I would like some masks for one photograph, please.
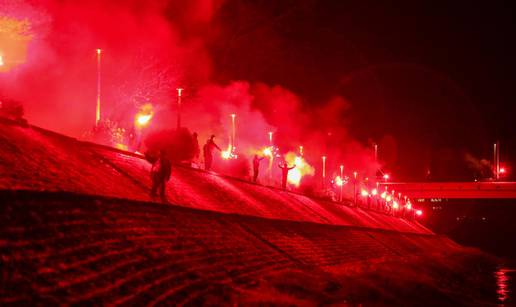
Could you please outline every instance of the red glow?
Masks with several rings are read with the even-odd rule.
[[[188,98],[181,105],[182,127],[199,134],[200,148],[211,134],[216,134],[219,145],[223,145],[222,158],[228,159],[235,154],[234,132],[231,147],[227,147],[226,136],[231,134],[227,114],[238,115],[238,155],[247,158],[265,146],[272,146],[263,150],[263,155],[275,160],[289,150],[295,151],[307,165],[312,164],[326,177],[333,177],[341,164],[356,170],[353,174],[354,178],[373,178],[373,162],[368,150],[349,137],[345,126],[340,124],[342,111],[349,107],[349,102],[338,95],[309,108],[304,105],[304,97],[280,86],[270,86],[260,82],[239,81],[221,85],[212,81],[218,79],[212,63],[211,52],[205,47],[204,26],[209,29],[212,25],[210,17],[192,31],[180,22],[190,25],[197,12],[189,7],[198,1],[184,2],[185,10],[177,12],[177,23],[165,17],[162,5],[143,6],[137,10],[127,1],[79,1],[69,5],[29,6],[30,14],[16,7],[13,13],[0,18],[0,71],[4,72],[17,65],[16,85],[7,82],[0,84],[3,94],[24,102],[28,122],[80,138],[91,126],[95,103],[92,98],[101,75],[102,120],[114,121],[129,136],[132,130],[146,129],[139,136],[144,145],[147,133],[174,128],[177,107],[185,87]],[[260,170],[263,183],[273,185],[279,176],[277,167]],[[297,183],[306,172],[294,170],[288,175]],[[136,108],[151,101],[153,105],[153,112],[142,112]],[[214,162],[215,171],[225,173],[227,164]],[[32,81],[40,72],[50,72],[40,81]],[[341,166],[340,181],[349,181]],[[328,158],[324,160],[325,168],[321,170],[320,157],[324,155]],[[212,7],[206,16],[217,14],[217,7]],[[305,184],[312,184],[316,181],[306,177]],[[97,69],[100,56],[102,56],[101,69]],[[9,82],[11,76],[5,74],[5,80]],[[345,154],[342,147],[351,149]],[[35,89],[29,94],[26,88]]]
[[[385,199],[387,195],[386,194],[388,193],[384,192],[382,193],[381,194],[381,198],[384,199]]]
[[[269,157],[270,158],[274,157],[273,156],[273,151],[272,147],[266,147],[261,151],[262,155]]]
[[[27,19],[19,19],[0,15],[0,72],[6,72],[15,67],[26,62],[28,49],[29,44],[33,37],[31,30],[32,25]]]
[[[369,196],[369,192],[368,194],[367,190],[363,189],[362,191],[361,189],[361,195],[364,197],[368,197]]]
[[[151,104],[144,104],[136,115],[135,118],[135,126],[140,129],[146,127],[149,123],[153,116],[153,108]]]
[[[416,209],[416,215],[418,216],[422,216],[423,213],[422,210],[418,209],[417,211]]]
[[[393,201],[392,208],[394,209],[398,209],[399,208],[399,204],[395,201]]]
[[[506,170],[506,169],[502,167],[501,169],[500,167],[500,172],[501,174],[505,174]]]
[[[296,187],[300,185],[302,178],[306,175],[313,175],[315,171],[313,167],[306,162],[303,157],[298,156],[293,152],[289,152],[285,157],[285,162],[286,160],[288,165],[295,165],[296,167],[290,171],[289,171],[287,179],[289,183],[295,185]]]
[[[387,180],[389,179],[389,175],[388,174],[384,174],[383,176],[384,180],[388,181]]]

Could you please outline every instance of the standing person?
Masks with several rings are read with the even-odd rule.
[[[151,169],[151,178],[152,182],[151,195],[152,200],[157,196],[156,194],[159,189],[160,197],[162,202],[166,202],[167,200],[165,192],[166,182],[169,181],[171,174],[171,163],[166,154],[165,150],[160,150],[160,153],[159,157],[153,165]]]
[[[204,159],[205,163],[205,170],[209,171],[211,168],[212,163],[213,159],[213,151],[215,148],[221,151],[220,147],[214,142],[215,135],[211,135],[211,136],[207,141],[203,148]]]
[[[293,169],[296,167],[295,163],[292,167],[288,167],[288,165],[286,161],[282,163],[284,164],[278,164],[278,165],[282,171],[282,188],[285,189],[286,189],[287,180],[288,176],[288,172],[292,169]]]
[[[259,158],[258,155],[255,154],[253,160],[253,182],[256,184],[259,171],[259,167],[260,161],[264,159],[264,157]]]
[[[192,135],[194,149],[192,163],[191,163],[193,167],[194,164],[196,168],[199,168],[199,164],[200,148],[198,140],[198,135],[195,131]]]

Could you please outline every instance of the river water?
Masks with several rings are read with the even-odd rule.
[[[516,306],[516,246],[515,242],[516,234],[516,224],[514,220],[516,213],[516,199],[485,199],[463,200],[442,199],[438,202],[428,202],[424,203],[427,216],[422,222],[435,232],[447,235],[456,242],[465,246],[476,247],[490,254],[500,257],[502,264],[492,271],[496,285],[496,303],[501,306]]]
[[[516,269],[502,266],[497,269],[494,273],[496,281],[496,285],[497,301],[500,306],[516,305],[515,295],[516,287]]]

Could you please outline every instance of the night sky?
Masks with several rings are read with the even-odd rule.
[[[512,105],[516,98],[514,87],[516,79],[516,52],[513,42],[516,32],[514,25],[515,12],[507,2],[486,3],[418,1],[405,3],[322,1],[283,1],[274,4],[269,1],[229,1],[223,7],[218,17],[225,28],[211,46],[220,80],[240,79],[259,80],[274,84],[280,84],[302,95],[305,104],[313,105],[338,93],[350,101],[351,108],[342,121],[349,123],[352,134],[366,144],[376,142],[380,143],[380,157],[400,178],[416,180],[424,178],[428,168],[435,180],[472,179],[472,171],[465,161],[464,155],[469,154],[478,159],[492,159],[492,142],[500,139],[502,163],[513,164],[516,147]]]
[[[30,123],[80,138],[93,123],[97,76],[95,50],[102,47],[102,85],[103,115],[129,127],[133,126],[135,112],[146,101],[165,111],[162,118],[175,117],[176,87],[184,87],[188,108],[184,108],[185,121],[203,137],[212,133],[227,135],[229,113],[237,113],[239,120],[248,124],[241,132],[241,144],[262,145],[268,131],[276,128],[278,145],[288,151],[302,144],[312,153],[312,164],[317,165],[324,154],[329,155],[333,169],[341,164],[370,173],[376,169],[371,160],[373,144],[379,144],[379,159],[395,180],[469,180],[489,176],[493,142],[500,140],[502,165],[509,169],[509,179],[514,179],[516,143],[512,106],[516,98],[515,10],[506,2],[475,4],[471,1],[412,1],[391,3],[379,1],[251,0],[194,0],[188,1],[154,0],[79,1],[67,0],[10,0],[0,3],[0,24],[14,25],[29,21],[31,34],[21,33],[22,40],[14,40],[0,30],[0,51],[5,53],[4,61],[21,64],[8,72],[0,74],[0,93],[23,102]]]

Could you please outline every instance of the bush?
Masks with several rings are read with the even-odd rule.
[[[24,111],[24,109],[22,103],[18,101],[9,99],[0,99],[0,116],[6,117],[13,120],[18,120],[23,119]]]
[[[148,135],[145,140],[145,144],[148,150],[145,155],[146,157],[151,163],[157,156],[160,150],[165,150],[168,156],[171,161],[177,163],[185,161],[190,161],[194,155],[196,145],[192,136],[189,130],[185,128],[181,128],[180,130],[161,130]]]

